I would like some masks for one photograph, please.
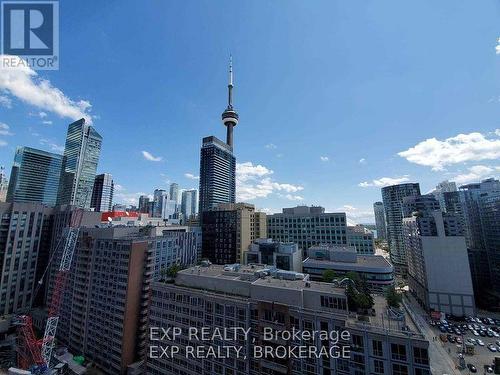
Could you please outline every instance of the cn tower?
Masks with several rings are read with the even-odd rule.
[[[223,124],[227,127],[227,137],[226,142],[232,149],[233,145],[233,128],[237,125],[239,116],[233,107],[232,100],[233,79],[232,62],[232,57],[230,57],[229,68],[228,98],[228,106],[222,114],[222,120]]]

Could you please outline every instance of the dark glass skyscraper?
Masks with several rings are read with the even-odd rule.
[[[64,154],[65,159],[61,175],[58,200],[58,204],[69,204],[84,208],[90,208],[91,198],[102,142],[102,138],[99,133],[82,118],[69,125],[67,135]]]
[[[204,137],[201,150],[200,163],[200,198],[199,209],[200,213],[206,211],[216,208],[219,203],[235,203],[235,186],[236,160],[230,147],[225,143],[214,136]]]
[[[59,185],[59,179],[63,162],[63,156],[58,154],[53,153],[28,147],[18,147],[15,155],[14,162],[11,173],[7,196],[7,202],[37,202],[52,205],[56,204]]]
[[[222,122],[227,128],[227,138],[225,143],[214,136],[205,137],[203,140],[200,155],[200,175],[199,198],[199,213],[216,208],[219,203],[235,203],[236,187],[235,179],[236,175],[236,160],[233,154],[233,128],[238,122],[238,115],[232,104],[232,96],[233,82],[232,63],[230,63],[229,73],[228,96],[228,106],[222,115]]]
[[[111,174],[106,173],[96,176],[95,178],[91,201],[91,208],[93,208],[99,212],[111,211],[112,207],[113,196],[114,190],[114,183]]]

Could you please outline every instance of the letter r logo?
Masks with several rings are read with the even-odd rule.
[[[56,27],[58,12],[58,3],[54,1],[2,1],[2,36],[1,41],[3,54],[23,56],[39,56],[54,55],[54,46],[58,44],[58,31]]]

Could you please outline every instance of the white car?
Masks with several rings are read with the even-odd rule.
[[[497,348],[492,344],[490,344],[487,346],[490,351],[493,352],[497,352]]]
[[[479,334],[476,330],[472,330],[472,332],[474,335],[475,336],[479,336]]]
[[[485,346],[484,342],[480,339],[477,340],[478,345],[483,346]]]

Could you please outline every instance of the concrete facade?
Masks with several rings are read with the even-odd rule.
[[[404,220],[405,245],[408,256],[408,279],[410,291],[427,311],[438,311],[460,316],[469,316],[475,314],[475,307],[474,294],[465,239],[461,234],[455,216],[445,216],[439,211],[434,211],[426,214],[420,214]]]
[[[182,334],[175,338],[164,338],[159,341],[149,341],[149,345],[173,346],[180,347],[180,353],[170,358],[156,358],[150,355],[146,360],[146,374],[153,375],[172,373],[183,375],[195,375],[229,374],[238,375],[277,374],[303,375],[332,374],[346,375],[353,374],[430,374],[428,351],[428,343],[408,315],[403,314],[398,321],[381,317],[384,313],[385,303],[376,298],[377,313],[370,317],[347,313],[347,300],[343,288],[335,288],[331,284],[309,281],[306,275],[293,273],[287,279],[270,273],[265,268],[212,265],[208,267],[196,267],[178,272],[174,283],[154,282],[152,288],[149,327],[183,327]],[[350,353],[344,358],[326,358],[288,356],[282,359],[267,355],[260,359],[253,356],[254,348],[283,345],[293,347],[313,345],[316,349],[329,348],[334,344],[327,340],[320,340],[315,332],[314,340],[274,338],[265,342],[262,332],[265,327],[279,332],[296,330],[305,331],[349,332],[336,345],[350,347]],[[248,338],[241,333],[234,339],[218,339],[211,341],[190,341],[187,335],[187,327],[203,327],[211,330],[237,327],[249,330]],[[187,359],[183,354],[190,345],[214,346],[234,345],[242,348],[241,356],[225,358],[207,358],[201,356]]]

